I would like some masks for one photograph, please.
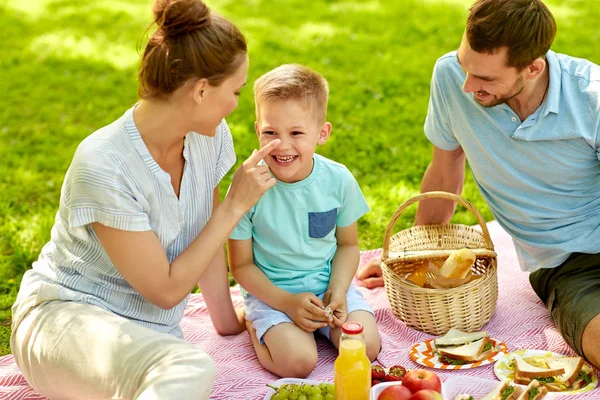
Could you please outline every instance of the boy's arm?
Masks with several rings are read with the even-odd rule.
[[[271,307],[286,314],[301,328],[308,332],[312,332],[328,324],[324,322],[317,321],[327,321],[327,314],[320,299],[311,293],[304,293],[292,294],[274,285],[253,261],[252,239],[244,240],[237,240],[229,239],[228,244],[230,269],[233,276],[242,287],[254,296]]]
[[[282,311],[290,293],[274,285],[262,271],[254,262],[253,258],[252,239],[244,240],[238,240],[228,239],[229,261],[231,272],[234,278],[244,289],[263,302],[276,310]]]
[[[336,231],[337,249],[332,261],[332,271],[328,289],[323,301],[334,313],[337,318],[336,325],[340,326],[345,320],[347,316],[346,301],[346,294],[359,265],[360,257],[360,252],[358,242],[357,221],[346,227],[337,227]],[[337,308],[341,310],[336,313]]]

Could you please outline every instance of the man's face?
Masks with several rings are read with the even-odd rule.
[[[481,105],[485,107],[493,107],[497,105],[505,103],[519,94],[520,94],[524,87],[524,81],[523,74],[519,72],[516,68],[507,66],[507,47],[499,48],[494,54],[481,53],[475,52],[470,46],[464,34],[457,55],[458,61],[466,75],[463,87],[464,93],[473,93],[475,100]]]

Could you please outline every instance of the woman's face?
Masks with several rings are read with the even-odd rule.
[[[225,117],[229,115],[237,108],[240,91],[246,82],[249,63],[247,55],[244,55],[244,60],[234,73],[226,78],[218,86],[213,86],[207,83],[204,87],[201,101],[194,111],[195,118],[194,131],[207,136],[214,136],[217,127]]]

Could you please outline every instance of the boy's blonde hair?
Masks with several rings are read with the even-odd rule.
[[[260,119],[260,105],[274,101],[299,100],[312,108],[321,124],[326,121],[327,105],[329,90],[328,84],[325,78],[315,71],[305,66],[294,64],[284,64],[270,71],[259,78],[254,85],[254,93],[257,119]]]

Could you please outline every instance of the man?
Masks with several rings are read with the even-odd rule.
[[[522,269],[531,272],[530,281],[534,290],[547,305],[554,321],[569,345],[596,366],[600,366],[600,228],[600,67],[590,62],[549,51],[556,32],[556,25],[551,13],[541,0],[478,0],[470,10],[465,31],[459,49],[440,58],[435,65],[431,85],[431,95],[424,130],[434,147],[432,160],[423,177],[421,192],[441,190],[460,194],[463,188],[465,160],[469,161],[476,183],[498,222],[513,238]],[[453,215],[455,204],[444,200],[421,201],[416,218],[415,225],[448,223]],[[358,274],[365,286],[382,285],[380,268],[372,263]]]

